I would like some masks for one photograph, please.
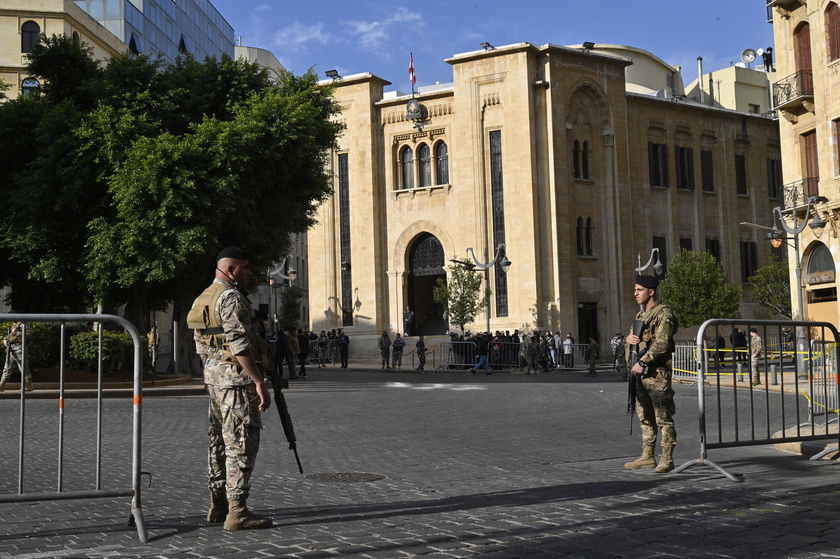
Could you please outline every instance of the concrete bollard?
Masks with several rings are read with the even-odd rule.
[[[737,378],[738,382],[743,382],[743,363],[738,363],[737,366]]]
[[[770,384],[776,386],[774,385],[778,385],[777,369],[775,364],[773,364],[770,368]]]

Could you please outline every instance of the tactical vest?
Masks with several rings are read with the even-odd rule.
[[[218,360],[229,364],[238,365],[238,361],[230,349],[216,313],[216,306],[221,295],[228,290],[233,288],[214,281],[194,302],[187,316],[188,327],[200,332],[200,339],[202,344],[211,349]]]
[[[222,294],[232,288],[227,285],[214,281],[195,301],[187,316],[187,322],[188,326],[200,332],[200,339],[203,344],[212,350],[215,358],[222,362],[238,366],[238,360],[231,350],[216,312],[218,301]],[[251,346],[254,359],[263,371],[272,371],[274,366],[273,359],[263,329],[252,312],[249,316],[240,318]]]

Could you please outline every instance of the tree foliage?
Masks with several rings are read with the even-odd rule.
[[[793,316],[792,310],[790,282],[790,271],[787,261],[782,261],[776,255],[771,255],[771,260],[768,265],[758,269],[749,279],[750,285],[750,292],[752,299],[773,313],[789,319]]]
[[[212,277],[214,255],[224,246],[248,247],[256,272],[287,253],[289,233],[302,232],[313,224],[316,207],[331,194],[331,179],[325,162],[343,126],[334,119],[340,110],[329,88],[319,88],[314,71],[298,76],[286,72],[276,75],[243,60],[183,57],[169,67],[143,56],[118,55],[100,64],[93,60],[90,49],[64,37],[45,38],[29,54],[28,72],[44,80],[43,94],[10,100],[0,106],[0,149],[5,161],[0,171],[0,192],[5,206],[0,226],[0,255],[9,261],[0,272],[0,281],[12,286],[12,307],[29,311],[81,311],[96,305],[111,310],[126,304],[126,316],[145,332],[147,312],[175,303],[176,318]]]
[[[698,252],[681,250],[669,264],[665,279],[660,283],[658,291],[662,302],[669,305],[677,316],[681,326],[687,327],[701,324],[710,318],[736,318],[741,298],[741,289],[727,279],[721,263],[708,252]]]
[[[300,302],[304,294],[302,289],[295,285],[282,290],[281,295],[279,325],[285,330],[292,332],[297,330],[301,319]]]
[[[490,296],[489,289],[482,295],[482,287],[483,279],[481,275],[459,263],[453,263],[448,269],[448,282],[439,277],[433,289],[433,298],[436,303],[446,310],[449,323],[457,325],[463,334],[465,325],[474,322],[477,314],[483,310]]]

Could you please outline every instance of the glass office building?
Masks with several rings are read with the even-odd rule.
[[[126,44],[131,52],[155,57],[159,54],[172,63],[180,53],[189,53],[201,60],[208,56],[220,58],[223,53],[234,57],[234,31],[231,26],[208,0],[75,0],[75,4],[95,19]]]

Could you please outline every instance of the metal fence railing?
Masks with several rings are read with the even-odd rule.
[[[741,480],[707,458],[708,451],[715,449],[809,441],[840,441],[840,434],[829,426],[838,421],[840,388],[837,345],[840,341],[840,336],[834,325],[824,322],[714,319],[705,322],[698,331],[694,354],[694,371],[698,389],[700,457],[679,466],[674,474],[696,464],[708,464],[733,481]],[[716,339],[722,327],[733,328],[736,324],[747,332],[754,327],[763,342],[763,350],[758,354],[759,340],[749,335],[750,350],[746,361],[729,368],[714,348],[709,348],[708,339]],[[685,367],[679,374],[689,375],[686,353],[679,354],[674,363],[675,369]],[[786,342],[785,329],[792,329],[796,334],[795,343]],[[811,458],[816,460],[833,450],[825,450]]]
[[[26,423],[26,390],[20,389],[20,417],[17,467],[18,471],[17,490],[13,493],[0,493],[0,504],[7,503],[85,499],[109,497],[132,497],[131,507],[128,519],[130,525],[135,525],[141,542],[148,542],[141,502],[142,374],[142,353],[145,345],[135,327],[125,319],[117,316],[92,314],[0,314],[0,322],[23,322],[21,367],[24,372],[28,366],[28,346],[27,325],[40,322],[60,323],[59,383],[56,472],[57,482],[54,491],[27,491],[27,473],[35,468],[26,469],[26,465],[47,464],[47,446],[41,438],[30,441]],[[67,354],[65,327],[66,323],[92,323],[98,325],[98,344],[97,367],[98,372],[97,415],[85,424],[96,427],[90,432],[94,437],[95,463],[90,488],[69,490],[65,486],[65,446],[64,442],[65,422],[65,377]],[[110,459],[111,446],[103,447],[103,431],[114,424],[113,419],[104,424],[102,403],[103,397],[102,384],[104,371],[103,362],[103,323],[117,325],[132,337],[133,345],[133,361],[134,383],[131,449],[131,466],[125,465],[125,469],[130,471],[126,485],[120,488],[103,488],[102,462],[104,458]],[[45,486],[42,474],[33,474],[33,478],[40,478],[30,483],[41,488]],[[73,472],[85,471],[74,463]],[[25,381],[21,377],[21,389]]]
[[[442,342],[439,349],[440,354],[441,368],[452,369],[470,369],[477,363],[476,344],[473,340]],[[497,370],[514,369],[521,369],[525,367],[524,358],[521,354],[523,344],[515,342],[492,342],[488,355],[488,361],[492,369]],[[588,344],[575,344],[570,354],[566,355],[563,349],[556,350],[555,357],[557,362],[553,363],[547,348],[544,354],[546,367],[550,369],[564,370],[587,367],[585,357]],[[601,360],[605,357],[602,353]]]

